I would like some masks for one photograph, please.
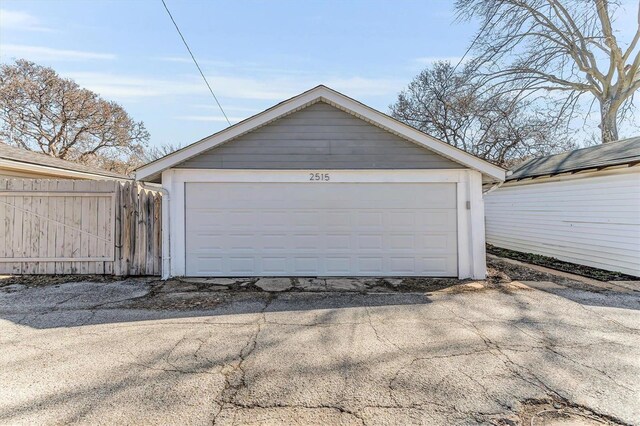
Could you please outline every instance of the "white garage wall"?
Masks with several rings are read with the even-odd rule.
[[[305,170],[213,170],[191,169],[170,169],[163,172],[162,177],[163,187],[167,192],[169,201],[163,205],[163,246],[166,250],[163,254],[163,277],[184,276],[186,272],[185,211],[185,187],[188,182],[309,182],[310,173],[330,173],[332,183],[346,182],[389,183],[393,182],[456,183],[458,270],[458,278],[485,278],[486,272],[484,230],[484,209],[482,197],[482,173],[472,170]],[[323,181],[314,183],[322,186]]]
[[[508,184],[485,196],[487,242],[498,247],[553,257],[570,262],[640,276],[640,166],[622,169],[550,178],[543,178]]]

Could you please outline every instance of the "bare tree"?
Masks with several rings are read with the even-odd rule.
[[[149,146],[142,150],[136,150],[128,155],[123,159],[119,157],[109,156],[93,156],[84,160],[85,163],[94,164],[105,169],[115,171],[126,174],[130,174],[136,169],[143,165],[156,160],[178,150],[182,147],[180,144],[165,143],[158,146]]]
[[[515,91],[524,96],[541,90],[559,93],[564,102],[561,111],[573,112],[582,95],[589,94],[599,103],[601,142],[609,142],[619,139],[618,126],[629,114],[633,105],[634,94],[640,87],[640,10],[638,10],[638,29],[626,44],[619,43],[614,28],[614,17],[620,2],[603,0],[456,0],[456,7],[462,19],[481,18],[482,24],[473,47],[478,57],[485,67],[486,82],[503,90]]]
[[[140,158],[144,153],[149,136],[142,122],[135,122],[119,104],[104,100],[94,93],[77,85],[74,81],[60,77],[54,70],[25,60],[19,60],[13,65],[1,65],[0,70],[0,137],[10,144],[56,157],[95,165],[122,172],[130,172],[135,165],[129,163],[129,158]]]
[[[151,162],[170,154],[184,147],[180,143],[175,144],[171,143],[165,143],[158,146],[149,147],[149,149],[145,151],[145,154],[143,159],[144,163]]]
[[[508,167],[524,158],[564,151],[575,147],[566,134],[566,118],[538,108],[534,101],[518,99],[512,95],[483,89],[475,78],[476,69],[474,63],[469,63],[456,73],[450,62],[438,62],[421,72],[398,97],[396,103],[390,106],[392,116],[445,142],[500,165]]]

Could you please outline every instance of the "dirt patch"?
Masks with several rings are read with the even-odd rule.
[[[501,259],[487,257],[487,281],[490,286],[502,288],[502,284],[509,283],[513,281],[548,281],[562,286],[594,292],[602,292],[603,288],[591,286],[580,281],[574,280],[558,275],[535,270],[522,265],[516,265]]]
[[[613,417],[597,413],[585,407],[569,403],[569,402],[552,398],[540,400],[528,400],[521,404],[521,408],[516,419],[508,418],[500,419],[503,421],[496,424],[505,425],[515,425],[519,424],[536,426],[543,425],[555,425],[560,426],[567,425],[582,425],[586,426],[599,425],[624,425],[627,424]]]
[[[157,294],[143,297],[129,303],[127,307],[137,309],[170,310],[193,310],[210,309],[216,307],[225,300],[221,297],[210,293],[196,292],[177,292],[179,293]]]
[[[432,292],[468,284],[477,281],[469,279],[461,280],[455,278],[406,277],[390,278],[344,278],[357,283],[352,288],[347,290],[326,284],[333,279],[317,278],[311,278],[321,283],[313,287],[304,284],[303,279],[293,277],[283,279],[291,279],[291,287],[283,292],[327,292],[370,293],[391,292],[402,293],[425,292]],[[262,293],[266,291],[255,285],[259,278],[239,278],[233,283],[226,283],[222,285],[215,284],[215,279],[183,279],[169,280],[160,284],[163,288],[158,291],[172,287],[179,291],[192,292],[218,292],[227,290],[237,293]]]
[[[639,278],[617,272],[613,272],[591,267],[572,263],[559,260],[555,258],[529,253],[525,253],[497,247],[491,245],[487,245],[487,253],[502,257],[513,259],[570,273],[601,281],[632,281]]]
[[[0,287],[18,284],[28,287],[38,287],[54,285],[66,283],[87,281],[88,282],[107,282],[122,281],[126,278],[104,275],[9,275],[5,276],[0,276]],[[146,279],[142,277],[138,277],[141,279]]]
[[[461,280],[454,278],[430,278],[413,277],[402,279],[402,284],[393,287],[390,282],[385,279],[380,279],[380,285],[393,290],[403,292],[430,292],[442,290],[451,287],[474,282],[472,279]]]
[[[282,278],[291,280],[291,286],[285,292],[356,292],[364,294],[373,293],[427,293],[446,290],[452,292],[482,291],[488,289],[498,289],[508,291],[512,288],[508,284],[514,281],[547,281],[564,286],[590,291],[601,292],[602,288],[594,287],[577,280],[547,272],[535,270],[523,264],[519,265],[490,255],[487,259],[487,277],[485,281],[468,279],[423,277],[413,277],[329,278]],[[0,276],[0,288],[16,284],[32,287],[55,285],[66,283],[86,281],[104,283],[118,281],[138,281],[150,284],[151,292],[139,301],[140,308],[148,308],[152,299],[159,309],[184,308],[206,308],[215,306],[220,303],[219,298],[223,293],[269,293],[255,285],[260,277],[234,278],[177,278],[163,281],[158,277],[120,277],[96,275],[25,275],[21,276]],[[354,282],[348,286],[334,283],[338,281]]]

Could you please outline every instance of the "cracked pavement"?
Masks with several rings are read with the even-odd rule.
[[[289,286],[269,281],[262,292],[254,279],[241,282],[173,281],[162,283],[148,278],[106,282],[73,282],[42,286],[8,285],[0,288],[0,424],[356,424],[512,424],[640,424],[640,292],[585,289],[581,286],[507,282],[501,284],[441,282],[437,285],[376,281],[371,284],[341,280],[332,289],[330,281],[293,281]]]

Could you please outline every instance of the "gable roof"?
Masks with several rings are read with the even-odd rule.
[[[10,146],[4,143],[0,142],[0,168],[8,168],[16,170],[22,170],[37,173],[60,175],[61,177],[72,178],[97,179],[103,178],[120,179],[131,179],[127,176],[93,167],[88,166],[50,156],[45,154],[31,151],[16,147]]]
[[[513,173],[507,177],[507,181],[538,177],[548,175],[619,165],[640,163],[640,136],[571,151],[563,153],[531,159],[513,169]]]
[[[505,177],[505,170],[475,156],[432,137],[416,129],[325,86],[321,85],[280,103],[264,111],[166,156],[140,167],[136,172],[136,179],[146,181],[157,178],[164,171],[218,145],[222,144],[317,102],[323,101],[370,123],[428,149],[467,167],[481,172],[492,181],[503,181]]]

